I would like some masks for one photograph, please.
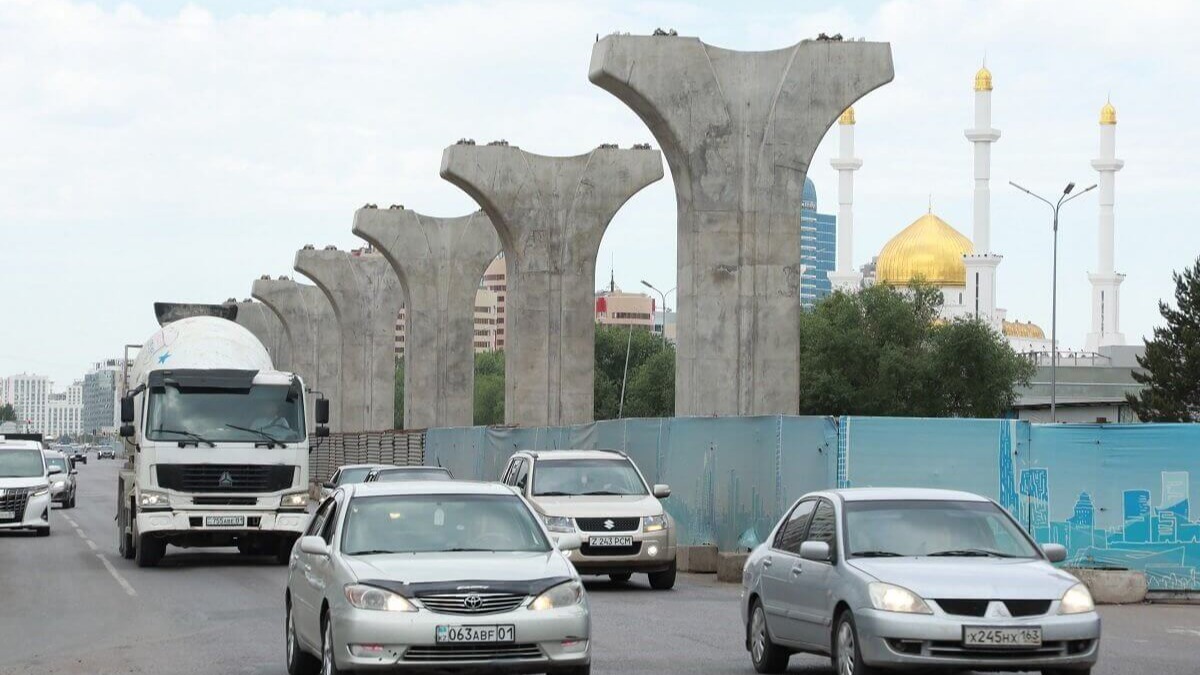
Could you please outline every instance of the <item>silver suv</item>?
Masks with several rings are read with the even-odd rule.
[[[676,578],[676,534],[673,520],[658,501],[671,495],[668,485],[648,486],[641,472],[624,452],[609,450],[566,450],[536,451],[524,450],[513,454],[501,475],[501,480],[521,493],[531,502],[553,536],[578,533],[582,540],[581,550],[571,552],[570,558],[579,573],[587,575],[609,575],[613,581],[628,581],[634,573],[647,573],[651,587],[661,590],[672,589]]]

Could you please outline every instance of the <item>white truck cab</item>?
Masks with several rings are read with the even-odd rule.
[[[0,530],[34,529],[38,536],[48,536],[50,532],[49,512],[51,507],[50,476],[61,472],[57,467],[48,468],[45,461],[42,443],[32,440],[7,438],[0,434]]]

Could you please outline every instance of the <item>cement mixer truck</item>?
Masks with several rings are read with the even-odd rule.
[[[156,303],[161,328],[142,345],[122,379],[121,430],[127,460],[118,477],[117,543],[121,554],[143,568],[158,565],[168,547],[235,547],[244,554],[273,556],[277,563],[286,564],[292,545],[307,524],[309,450],[312,439],[327,435],[328,404],[323,398],[313,402],[315,426],[308,429],[305,386],[299,375],[275,370],[266,348],[250,331],[234,322],[236,306]]]

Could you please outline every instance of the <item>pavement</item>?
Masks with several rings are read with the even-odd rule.
[[[283,600],[285,569],[264,559],[242,557],[231,549],[203,550],[170,548],[160,569],[140,569],[117,554],[114,522],[117,462],[92,460],[79,468],[78,508],[53,511],[51,537],[0,533],[0,674],[95,675],[145,673],[158,675],[225,674],[284,675]],[[594,622],[594,673],[653,674],[754,673],[742,642],[737,605],[738,587],[716,583],[711,576],[682,575],[674,592],[654,592],[640,576],[627,585],[588,581]],[[1200,671],[1200,606],[1172,605],[1101,607],[1104,623],[1101,661],[1094,675],[1197,675]],[[832,675],[827,659],[796,655],[789,673]]]

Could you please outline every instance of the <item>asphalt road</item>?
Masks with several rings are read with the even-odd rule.
[[[227,551],[186,551],[170,548],[161,568],[143,570],[120,558],[116,548],[113,520],[117,462],[92,460],[79,468],[78,508],[53,512],[50,538],[0,533],[0,674],[85,675],[143,673],[159,675],[216,674],[284,675],[282,598],[286,570],[263,559],[249,559]],[[638,578],[626,586],[589,582],[594,619],[594,671],[598,673],[754,673],[742,645],[736,600],[739,589],[701,577],[683,576],[673,592],[653,592]],[[1102,659],[1095,674],[1197,675],[1200,671],[1200,606],[1166,606],[1102,607],[1105,624]],[[826,659],[794,656],[791,673],[832,675]]]

